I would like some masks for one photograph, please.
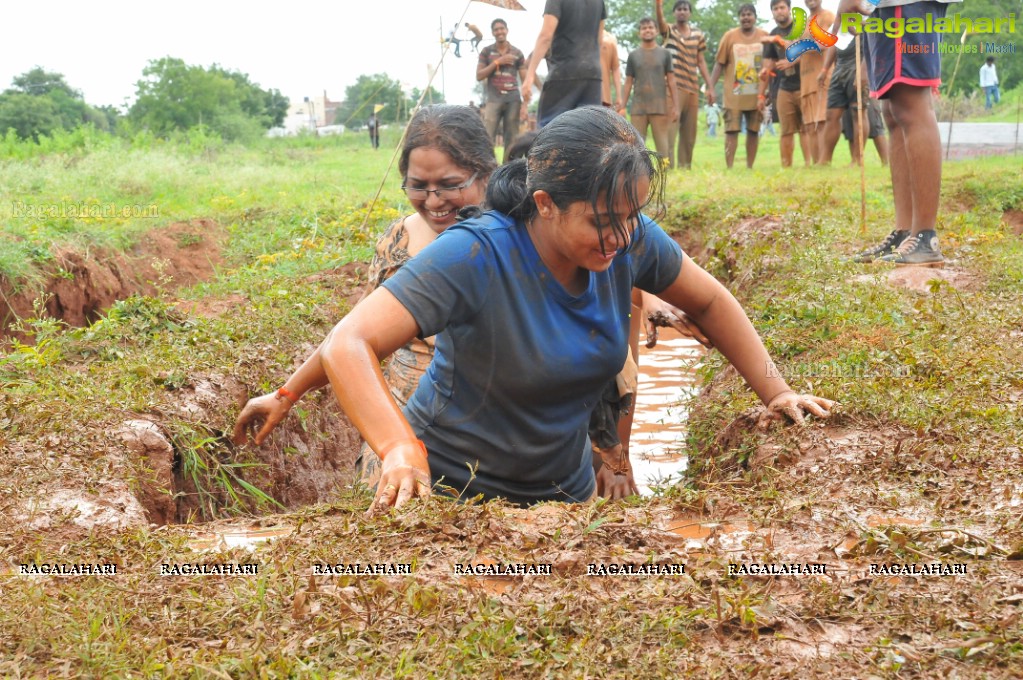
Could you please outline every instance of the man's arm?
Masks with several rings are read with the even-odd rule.
[[[616,103],[616,109],[620,114],[624,109],[626,102],[622,97],[623,89],[620,60],[618,54],[617,41],[612,52],[610,67],[611,77],[611,82],[614,88],[616,100],[611,103]]]
[[[496,72],[499,67],[499,59],[489,63],[486,51],[487,48],[484,48],[479,57],[476,73],[477,81],[482,81],[488,78]]]
[[[669,68],[666,73],[665,77],[666,85],[672,113],[671,118],[672,122],[678,122],[680,115],[680,110],[676,95],[676,83],[673,68]]]
[[[705,49],[703,50],[698,50],[697,55],[698,68],[703,79],[707,86],[707,100],[708,104],[713,105],[716,101],[716,96],[714,90],[710,85],[710,75],[707,68],[704,56]]]
[[[537,68],[541,59],[546,56],[550,48],[559,20],[556,16],[545,14],[542,28],[537,38],[522,86],[522,97],[524,102],[528,104],[532,96],[532,88],[535,80]],[[600,21],[601,30],[604,22]]]
[[[670,33],[670,27],[665,18],[663,8],[662,0],[653,0],[655,8],[656,19],[658,26],[659,33],[666,39]]]
[[[633,79],[631,75],[627,75],[624,82],[624,93],[622,101],[622,106],[624,107],[628,104],[628,100],[631,93],[632,87]]]

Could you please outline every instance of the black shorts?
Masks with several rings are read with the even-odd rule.
[[[880,112],[878,103],[867,100],[865,103],[865,111],[867,116],[868,128],[867,138],[872,139],[885,135],[885,130],[883,120]],[[842,119],[842,128],[843,134],[847,140],[852,140],[853,134],[853,116],[857,114],[854,106],[847,109],[844,113]]]
[[[583,106],[594,105],[600,106],[602,102],[602,83],[600,79],[575,79],[577,80],[546,81],[541,91],[538,107],[538,126],[542,127],[549,123],[560,114]]]
[[[885,99],[894,85],[900,83],[920,87],[937,88],[941,83],[941,68],[939,48],[941,33],[907,33],[899,38],[891,38],[883,33],[865,33],[869,47],[868,66],[871,94],[874,98]],[[925,1],[901,6],[878,8],[871,17],[886,20],[892,18],[906,20],[912,18],[923,18],[929,15],[935,20],[945,17],[947,6],[944,2]]]

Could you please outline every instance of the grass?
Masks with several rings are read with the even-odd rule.
[[[66,195],[115,202],[156,200],[161,219],[135,223],[39,222],[32,238],[41,253],[56,244],[127,244],[148,226],[212,217],[228,232],[227,263],[212,282],[117,303],[98,324],[75,330],[44,318],[24,321],[35,341],[12,346],[0,363],[0,446],[13,454],[0,457],[0,553],[9,567],[26,562],[115,562],[117,578],[47,579],[0,576],[0,675],[346,677],[609,677],[862,676],[1012,676],[1022,658],[1017,561],[1006,559],[1023,545],[1019,505],[1023,365],[1023,243],[1000,219],[1003,211],[1023,209],[1018,156],[946,164],[939,229],[949,268],[970,278],[931,285],[927,295],[855,278],[868,271],[841,258],[887,233],[892,217],[888,174],[867,151],[867,234],[859,230],[859,179],[841,145],[834,167],[780,169],[776,139],[765,137],[755,170],[724,170],[722,141],[700,138],[694,171],[669,175],[664,225],[737,294],[792,386],[841,401],[832,422],[758,433],[736,420],[756,401],[713,353],[700,370],[709,386],[690,412],[691,476],[654,499],[519,511],[498,503],[454,505],[439,498],[407,511],[366,519],[367,494],[340,488],[333,503],[280,513],[260,494],[262,470],[221,438],[236,412],[232,380],[252,393],[270,390],[348,308],[335,267],[368,257],[376,232],[404,209],[393,177],[366,229],[363,206],[388,158],[358,147],[361,138],[194,151],[187,148],[107,149],[6,161],[0,170],[4,194],[44,202]],[[126,460],[115,433],[122,422],[144,415],[168,431],[209,517],[234,518],[231,525],[290,526],[292,533],[257,549],[200,553],[190,542],[196,532],[221,525],[81,530],[69,515],[35,527],[25,505],[64,486],[108,493],[112,480],[143,478],[143,461]],[[553,563],[556,576],[501,584],[452,576],[451,565],[480,559]],[[724,576],[729,561],[821,561],[839,570],[829,579],[749,579]],[[930,562],[930,557],[970,563],[969,579],[866,579],[868,562]],[[685,562],[686,577],[603,580],[582,576],[587,562]],[[156,578],[159,563],[256,560],[259,577]],[[314,562],[413,563],[409,577],[309,577]],[[750,534],[693,546],[665,527],[704,520],[749,523]],[[201,412],[182,410],[193,387],[204,381],[219,387],[220,405]],[[33,226],[4,217],[19,236],[6,251],[25,272],[38,260],[11,246],[29,240]],[[188,304],[237,300],[221,314],[190,314]],[[315,435],[312,401],[293,427]],[[764,216],[775,226],[760,232],[743,226]]]

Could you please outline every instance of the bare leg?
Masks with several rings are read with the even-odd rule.
[[[800,131],[799,136],[799,142],[802,156],[806,167],[810,167],[812,160],[812,156],[808,147],[808,137]]]
[[[737,147],[739,132],[726,132],[725,139],[725,146],[726,166],[729,170],[732,168]]]
[[[889,155],[887,137],[883,135],[876,136],[873,141],[879,157],[883,166],[887,166],[889,161]]]
[[[782,167],[786,167],[787,168],[792,166],[793,157],[795,142],[794,138],[795,134],[790,135],[782,135],[780,138],[779,143]]]
[[[833,153],[836,146],[841,135],[841,120],[845,109],[829,108],[821,142],[821,151],[819,162],[824,165],[830,165],[833,158]]]
[[[759,140],[759,133],[748,132],[746,138],[746,151],[747,161],[746,159],[747,168],[752,169],[754,164],[758,148]]]
[[[898,225],[909,226],[913,235],[921,231],[935,229],[941,182],[941,154],[940,135],[933,108],[930,88],[896,83],[890,91],[889,98],[884,101],[886,122],[892,134],[890,166],[895,197],[897,220],[905,215],[907,208],[911,219],[909,223],[897,221]]]

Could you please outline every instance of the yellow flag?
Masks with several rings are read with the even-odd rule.
[[[377,104],[375,105],[374,106],[374,113],[377,113],[383,109],[386,105],[387,104]]]

